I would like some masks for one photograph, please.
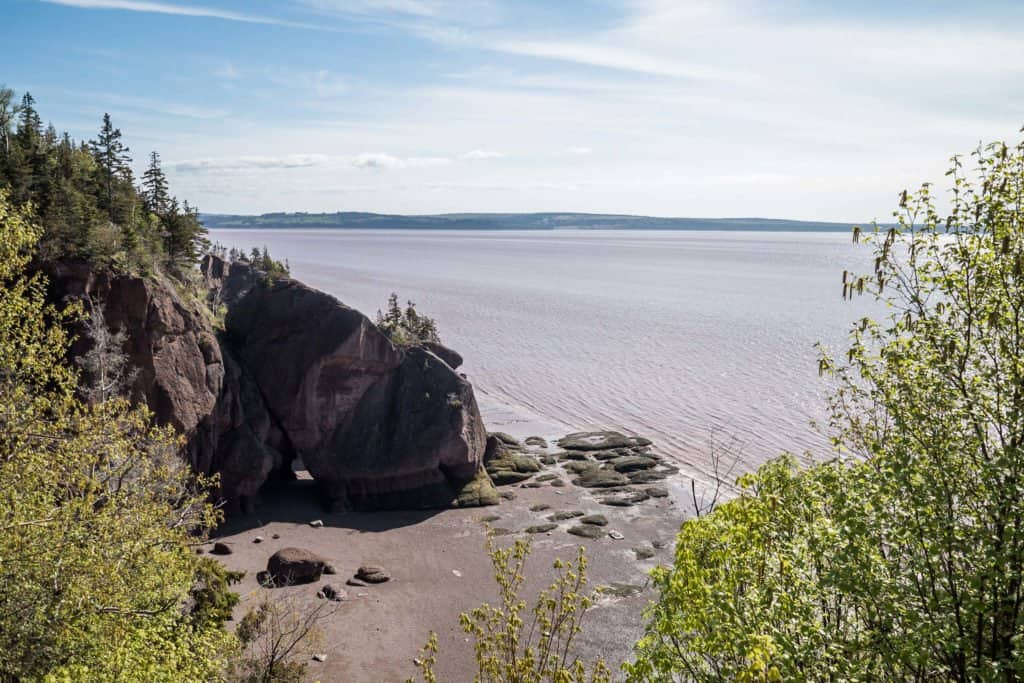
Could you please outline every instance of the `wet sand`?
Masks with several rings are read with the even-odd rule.
[[[571,559],[582,544],[587,550],[591,587],[615,584],[631,595],[605,594],[586,617],[577,652],[587,661],[602,655],[615,671],[630,655],[633,642],[641,634],[643,607],[655,596],[646,575],[658,563],[671,563],[675,535],[685,514],[689,483],[676,476],[662,483],[671,494],[623,509],[600,504],[594,491],[573,486],[525,488],[520,485],[500,487],[516,496],[496,506],[463,510],[325,513],[307,473],[301,472],[298,480],[267,494],[257,514],[229,521],[211,541],[229,542],[234,553],[218,557],[228,568],[246,571],[245,579],[235,588],[243,597],[234,614],[237,620],[266,593],[272,598],[287,597],[297,609],[314,609],[322,600],[315,595],[324,583],[346,591],[345,600],[331,604],[330,614],[321,621],[322,641],[317,650],[327,655],[325,663],[309,660],[310,681],[403,681],[415,672],[414,660],[432,630],[438,633],[440,649],[436,670],[441,681],[471,681],[476,671],[471,641],[459,627],[459,614],[497,597],[491,565],[484,548],[487,526],[499,529],[498,544],[509,545],[516,538],[531,538],[532,547],[525,593],[529,603],[554,577],[553,563],[556,558]],[[316,552],[335,565],[338,573],[311,584],[269,589],[260,587],[255,577],[275,551],[285,547],[300,547]],[[558,527],[546,533],[526,534],[526,527],[547,522],[551,514],[568,509],[603,514],[610,522],[603,530],[619,532],[624,538],[585,539],[566,533],[574,520],[558,522]],[[344,585],[362,564],[380,564],[392,574],[390,582],[361,588]],[[638,559],[632,548],[658,546],[650,559]],[[520,433],[539,425],[490,425]],[[557,465],[543,470],[571,480]],[[309,525],[312,520],[323,520],[320,529]],[[530,511],[540,505],[551,506],[546,510]]]

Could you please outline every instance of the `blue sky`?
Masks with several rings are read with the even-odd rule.
[[[408,213],[464,211],[593,211],[685,216],[760,216],[831,220],[887,219],[899,189],[927,180],[940,181],[949,155],[970,150],[981,140],[1016,139],[1024,118],[1024,2],[849,2],[709,0],[581,0],[577,2],[490,0],[0,0],[5,40],[0,43],[0,83],[35,96],[44,118],[84,140],[92,136],[104,111],[112,113],[140,166],[151,148],[160,151],[176,193],[208,212],[363,210]]]

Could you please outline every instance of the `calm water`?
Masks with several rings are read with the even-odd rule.
[[[276,258],[289,260],[293,275],[372,316],[393,290],[438,320],[442,339],[465,356],[464,370],[475,385],[486,420],[492,429],[506,428],[513,422],[535,423],[549,434],[585,428],[617,428],[648,436],[695,475],[707,474],[707,439],[711,430],[742,441],[745,468],[783,451],[829,453],[825,437],[809,423],[823,418],[825,384],[817,375],[816,340],[842,350],[850,322],[866,312],[867,302],[842,302],[840,279],[843,267],[868,268],[866,248],[852,246],[848,234],[822,233],[650,232],[473,232],[216,230],[211,238],[228,246],[267,245]]]

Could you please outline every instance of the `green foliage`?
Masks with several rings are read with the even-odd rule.
[[[425,342],[440,343],[436,321],[431,317],[417,313],[414,302],[408,301],[405,310],[399,306],[397,294],[392,293],[389,298],[386,313],[378,310],[375,323],[397,346],[413,346]]]
[[[853,236],[871,247],[876,260],[872,274],[843,274],[844,296],[867,292],[886,304],[890,313],[884,321],[862,320],[855,325],[844,363],[823,354],[820,367],[837,381],[829,403],[839,460],[800,471],[788,460],[769,464],[746,481],[743,495],[682,528],[675,565],[654,573],[661,597],[650,609],[646,634],[637,646],[637,662],[626,668],[634,681],[651,677],[708,680],[733,677],[763,680],[1018,680],[1024,673],[1024,525],[1024,238],[1024,147],[998,143],[975,151],[976,171],[968,177],[959,156],[952,160],[949,215],[939,215],[930,185],[901,195],[896,228]]]
[[[220,626],[231,618],[233,609],[239,602],[239,595],[230,590],[230,586],[239,582],[244,578],[245,572],[228,570],[219,562],[210,558],[201,558],[196,565],[191,596],[193,602],[191,613],[196,620],[202,623],[211,623]]]
[[[17,207],[30,204],[44,230],[37,249],[41,259],[80,258],[116,271],[146,274],[163,269],[175,274],[195,264],[205,245],[205,232],[195,209],[172,198],[157,154],[153,152],[140,189],[135,187],[128,147],[123,144],[121,131],[114,126],[109,114],[105,114],[96,138],[88,143],[77,143],[66,133],[59,135],[52,125],[44,130],[32,96],[27,92],[16,106],[13,91],[0,86],[0,188],[7,188],[9,198]]]
[[[30,223],[27,209],[13,207],[0,189],[0,368],[0,543],[0,679],[70,681],[156,681],[207,680],[217,677],[233,639],[218,625],[197,617],[188,608],[198,560],[189,547],[218,517],[205,499],[211,483],[194,477],[180,458],[180,439],[170,429],[154,428],[148,411],[116,398],[86,406],[76,399],[77,376],[63,359],[69,341],[60,323],[78,311],[58,311],[45,303],[43,278],[24,274],[41,231]]]
[[[499,593],[500,605],[485,604],[459,617],[463,631],[473,637],[478,672],[474,680],[480,683],[604,683],[611,681],[611,672],[601,659],[589,667],[574,653],[573,642],[582,630],[582,619],[596,597],[585,593],[587,563],[584,549],[580,547],[575,561],[555,560],[556,579],[538,598],[528,617],[524,618],[527,603],[520,598],[530,546],[527,541],[517,540],[510,548],[499,548],[489,533],[487,544]],[[437,680],[434,671],[438,649],[436,635],[432,633],[417,662],[424,683],[433,683]]]

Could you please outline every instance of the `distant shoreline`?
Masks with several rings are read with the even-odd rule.
[[[353,230],[358,229],[447,230],[528,230],[535,231],[572,230],[727,231],[782,232],[849,232],[854,225],[867,226],[871,222],[832,222],[761,218],[690,218],[578,213],[553,213],[495,214],[473,213],[422,215],[407,215],[352,212],[332,213],[276,213],[253,215],[201,214],[200,220],[209,229],[325,229]]]

